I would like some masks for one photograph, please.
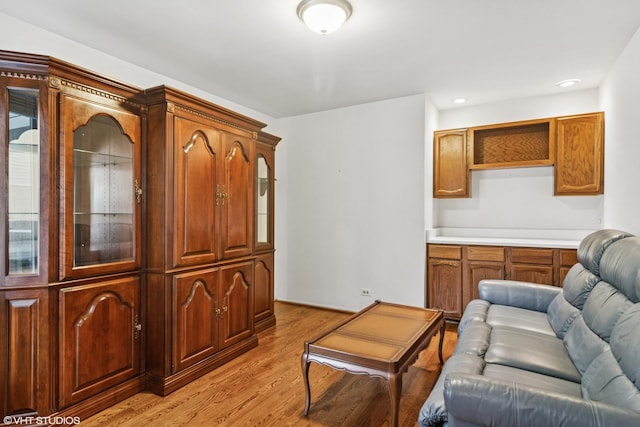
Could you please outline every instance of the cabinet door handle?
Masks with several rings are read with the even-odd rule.
[[[141,203],[141,197],[143,193],[143,191],[141,187],[140,187],[137,178],[136,180],[135,178],[134,183],[135,190],[134,190],[137,203]]]

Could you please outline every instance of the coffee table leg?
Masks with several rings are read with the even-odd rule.
[[[446,322],[442,321],[439,340],[438,354],[440,362],[442,365],[444,363],[443,358],[442,351],[443,343],[445,332],[445,323]]]
[[[389,384],[391,399],[391,427],[398,427],[399,409],[400,399],[402,391],[402,374],[392,374],[389,380]]]
[[[309,367],[310,363],[308,360],[308,353],[304,352],[301,358],[303,379],[305,387],[306,393],[306,400],[305,404],[304,415],[307,416],[310,408],[311,398],[310,386],[308,377],[309,371]]]

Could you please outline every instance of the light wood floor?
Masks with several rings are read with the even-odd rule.
[[[314,363],[311,364],[309,377],[311,386],[312,402],[308,418],[303,415],[305,397],[300,358],[304,342],[348,317],[346,313],[276,302],[277,326],[259,334],[258,347],[200,378],[166,397],[161,397],[146,392],[138,394],[80,423],[80,427],[115,426],[248,426],[370,426],[374,427],[390,425],[390,398],[387,384],[384,380],[363,375],[353,375]],[[434,384],[441,370],[437,354],[438,334],[404,376],[399,419],[400,426],[416,426],[419,410]],[[448,325],[443,350],[445,359],[452,353],[456,338],[454,328]]]

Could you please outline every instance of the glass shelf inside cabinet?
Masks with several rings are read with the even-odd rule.
[[[123,134],[121,127],[115,119],[106,115],[96,115],[86,125],[79,128],[74,132],[74,266],[82,266],[130,260],[134,258],[134,165],[133,161],[134,145],[127,135]]]
[[[40,141],[38,125],[38,91],[29,89],[8,89],[9,104],[8,185],[8,271],[10,275],[26,275],[38,273],[39,244],[38,233],[40,221],[39,209],[40,205],[40,170],[39,166],[40,148]]]

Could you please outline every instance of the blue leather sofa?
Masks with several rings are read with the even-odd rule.
[[[599,230],[583,238],[578,249],[578,263],[570,269],[561,288],[529,283],[504,280],[484,280],[479,283],[480,299],[474,300],[466,307],[458,328],[458,340],[453,354],[446,362],[434,388],[421,409],[418,421],[419,426],[467,427],[472,426],[577,426],[640,426],[640,238],[618,230]]]

